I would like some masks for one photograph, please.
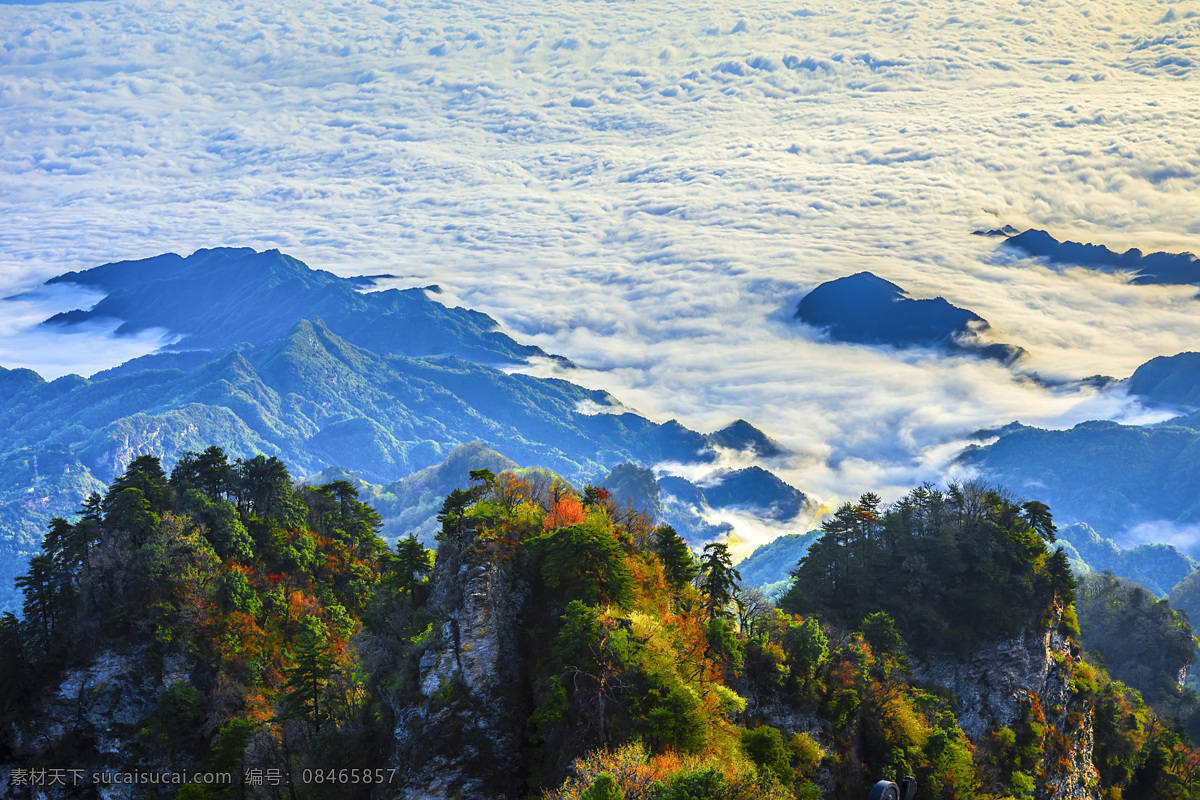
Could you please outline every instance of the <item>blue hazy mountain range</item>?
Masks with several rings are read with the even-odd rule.
[[[715,511],[737,511],[759,519],[780,523],[793,523],[809,506],[810,502],[806,495],[763,468],[755,466],[734,470],[716,470],[700,484],[675,475],[656,477],[652,471],[633,464],[622,464],[613,469],[600,484],[612,493],[617,501],[664,520],[693,545],[728,534],[733,530],[729,523],[711,524],[704,519]],[[740,420],[740,426],[748,425]]]
[[[522,363],[531,356],[546,355],[537,347],[519,344],[498,329],[497,323],[488,315],[461,308],[449,308],[430,299],[428,291],[419,288],[362,293],[363,279],[344,279],[326,271],[316,270],[277,250],[258,252],[248,248],[201,249],[187,258],[171,253],[140,260],[123,261],[53,277],[47,284],[74,284],[104,291],[107,295],[92,308],[56,314],[45,325],[74,326],[105,319],[121,320],[117,334],[129,334],[153,328],[163,328],[182,337],[166,350],[183,351],[222,349],[241,344],[259,345],[286,336],[298,320],[319,317],[344,340],[377,353],[410,356],[455,355],[481,363]]]
[[[53,279],[100,287],[109,294],[92,309],[57,315],[46,324],[71,326],[103,318],[121,318],[123,333],[159,326],[183,337],[171,350],[142,357],[86,378],[73,374],[48,382],[31,370],[0,370],[0,580],[6,588],[39,543],[49,517],[72,514],[89,492],[109,483],[135,455],[149,451],[171,464],[180,453],[216,444],[234,458],[261,453],[282,458],[300,477],[336,467],[370,485],[399,522],[416,524],[410,512],[434,502],[417,489],[396,483],[442,463],[460,447],[474,442],[512,463],[549,469],[577,483],[601,480],[616,464],[712,463],[718,446],[768,455],[779,449],[765,434],[742,420],[707,437],[674,421],[659,424],[627,411],[607,393],[585,389],[564,380],[536,378],[495,368],[544,353],[511,340],[487,315],[441,305],[419,290],[359,293],[353,281],[315,270],[279,252],[222,249],[113,264]],[[757,481],[736,477],[734,489],[718,489],[724,503],[751,506],[787,486],[764,470]],[[12,593],[0,594],[0,605],[12,607]]]
[[[1200,558],[1200,545],[1194,533],[1200,522],[1200,353],[1190,352],[1151,360],[1139,367],[1129,379],[1121,382],[1130,395],[1149,407],[1164,407],[1184,413],[1164,422],[1150,425],[1127,425],[1109,421],[1087,421],[1067,430],[1045,430],[1015,424],[992,432],[1001,437],[992,444],[968,448],[957,461],[978,471],[981,476],[1048,503],[1060,521],[1088,523],[1102,535],[1123,542],[1129,531],[1140,525],[1161,526],[1159,535],[1178,537],[1192,556]]]
[[[1021,356],[1023,349],[1009,344],[983,342],[979,335],[989,329],[987,321],[972,311],[954,306],[943,298],[913,299],[902,288],[869,272],[862,272],[820,284],[801,300],[795,316],[806,323],[826,330],[831,338],[837,341],[862,344],[887,345],[898,348],[920,347],[938,349],[949,353],[974,355],[1010,364]]]
[[[1127,381],[1127,387],[1130,394],[1136,396],[1147,405],[1175,408],[1192,411],[1200,409],[1200,352],[1185,352],[1170,356],[1162,356],[1154,358],[1139,367]]]
[[[1057,518],[1065,522],[1087,522],[1103,535],[1122,542],[1128,530],[1142,524],[1164,522],[1174,526],[1200,525],[1200,417],[1186,416],[1155,425],[1138,426],[1106,421],[1087,421],[1067,430],[1046,430],[1022,426],[989,445],[969,448],[958,458],[960,464],[973,468],[982,477],[1049,504]],[[1200,555],[1194,545],[1188,552]]]
[[[1079,266],[1106,272],[1133,272],[1132,282],[1139,284],[1200,284],[1200,259],[1189,253],[1154,252],[1146,254],[1134,247],[1120,254],[1101,245],[1057,240],[1044,230],[1030,229],[1007,239],[998,246],[1003,250],[1013,251],[1022,255],[1043,258],[1054,265]]]

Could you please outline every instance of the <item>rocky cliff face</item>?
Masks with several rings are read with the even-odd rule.
[[[1099,776],[1093,762],[1093,713],[1088,703],[1076,697],[1071,687],[1071,668],[1079,653],[1059,630],[1056,618],[1048,631],[1038,634],[1029,633],[985,647],[966,657],[946,655],[913,660],[913,675],[917,680],[942,686],[954,692],[958,723],[973,744],[980,745],[988,734],[1003,727],[1013,728],[1026,719],[1036,718],[1044,728],[1043,746],[1046,753],[1037,777],[1036,797],[1060,800],[1097,800]]]
[[[487,798],[509,795],[509,787],[517,785],[522,769],[518,756],[522,740],[517,724],[527,716],[519,707],[517,627],[528,591],[503,564],[471,565],[440,562],[434,582],[439,588],[430,603],[441,610],[441,619],[420,661],[420,690],[425,702],[396,708],[396,763],[406,771],[403,797],[415,800],[442,800],[446,798]]]
[[[959,726],[975,747],[988,747],[990,735],[1002,728],[1016,728],[1032,720],[1043,729],[1041,746],[1045,753],[1036,778],[1036,800],[1099,800],[1099,776],[1092,760],[1094,740],[1091,702],[1076,696],[1071,686],[1071,671],[1080,653],[1058,629],[1060,619],[1055,618],[1049,630],[1037,634],[1027,633],[980,649],[966,657],[949,654],[931,655],[912,660],[912,678],[922,683],[933,684],[950,690],[955,698],[955,713]],[[831,720],[810,709],[800,709],[783,698],[759,698],[750,693],[747,715],[787,733],[807,733],[828,751],[834,750]],[[826,763],[813,778],[826,798],[835,791],[833,776]]]
[[[86,787],[98,789],[100,796],[108,796],[107,779],[94,787],[92,774],[137,771],[168,771],[189,766],[172,764],[170,751],[144,747],[141,738],[147,721],[171,686],[188,681],[191,665],[185,657],[175,654],[162,659],[147,658],[145,653],[106,652],[97,653],[85,666],[67,670],[41,700],[25,724],[12,730],[9,738],[15,757],[41,757],[49,770],[64,773],[39,787],[35,796],[48,799],[76,797]],[[22,797],[33,788],[10,774],[0,784],[0,796]],[[86,759],[87,752],[99,760]]]

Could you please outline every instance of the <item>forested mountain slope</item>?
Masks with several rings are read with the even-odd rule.
[[[533,484],[511,473],[472,472],[471,487],[443,498],[436,559],[412,537],[389,547],[377,537],[379,518],[347,481],[295,488],[282,461],[260,458],[231,463],[217,447],[183,456],[168,477],[154,457],[140,455],[75,524],[57,519],[23,580],[24,618],[0,622],[0,707],[6,796],[66,798],[97,787],[33,787],[39,764],[69,763],[87,775],[179,770],[229,774],[226,785],[134,786],[134,798],[522,798],[662,800],[862,799],[876,779],[916,775],[923,797],[940,799],[1197,797],[1199,754],[1134,692],[1080,657],[1066,558],[1047,547],[1055,528],[1044,505],[1018,506],[976,486],[921,491],[888,508],[869,495],[838,510],[797,570],[799,588],[778,608],[741,583],[722,545],[709,546],[698,561],[672,530],[616,506],[602,489]],[[890,551],[925,558],[915,593],[906,592]],[[964,603],[973,582],[980,596]]]
[[[173,350],[142,357],[88,378],[70,375],[48,382],[29,370],[0,370],[0,609],[15,607],[11,579],[25,569],[49,518],[76,513],[87,494],[115,478],[137,453],[151,452],[170,463],[182,452],[216,443],[233,457],[278,456],[303,475],[338,466],[381,488],[444,461],[459,445],[477,441],[521,465],[546,467],[575,481],[596,480],[619,463],[704,462],[714,459],[717,446],[776,453],[766,435],[741,421],[709,438],[672,421],[660,425],[623,409],[611,396],[561,380],[537,378],[496,368],[543,353],[510,340],[486,315],[435,303],[423,290],[360,293],[355,282],[316,270],[278,252],[220,249],[106,265],[53,280],[96,287],[108,293],[94,308],[52,317],[48,325],[74,325],[112,316],[125,320],[122,331],[161,326],[184,337]]]
[[[1170,526],[1190,526],[1200,520],[1200,431],[1190,416],[1157,425],[1135,426],[1106,421],[1089,421],[1063,431],[1022,427],[983,447],[969,447],[957,461],[975,470],[983,479],[1000,483],[1020,493],[1036,493],[1056,508],[1061,520],[1087,523],[1102,535],[1128,547],[1127,531],[1140,524],[1162,522]]]

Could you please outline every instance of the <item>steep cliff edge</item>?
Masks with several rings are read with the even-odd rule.
[[[1061,800],[1098,800],[1099,775],[1093,763],[1094,732],[1092,703],[1074,690],[1072,669],[1081,652],[1060,629],[1058,618],[1053,625],[1043,633],[1022,632],[1019,636],[983,647],[965,657],[946,654],[913,659],[914,679],[943,687],[953,692],[958,723],[973,744],[987,746],[998,731],[1014,729],[1032,722],[1043,730],[1039,748],[1046,754],[1036,768],[1037,797]]]
[[[501,564],[469,564],[456,557],[442,559],[433,577],[434,592],[429,602],[438,619],[431,625],[419,663],[419,701],[396,706],[395,760],[404,772],[405,797],[420,800],[466,797],[510,796],[519,785],[524,770],[520,762],[523,720],[528,711],[520,703],[520,657],[517,651],[518,625],[529,590],[512,571]]]

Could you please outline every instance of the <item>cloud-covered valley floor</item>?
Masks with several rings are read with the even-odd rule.
[[[1050,268],[994,253],[996,242],[969,233],[1006,224],[1111,246],[1200,252],[1200,106],[1196,98],[1200,3],[1056,2],[772,2],[725,6],[663,2],[249,3],[96,1],[0,5],[0,294],[15,294],[57,273],[122,259],[222,245],[272,246],[338,274],[391,273],[404,286],[438,283],[451,301],[492,314],[516,337],[581,364],[564,377],[611,392],[642,413],[707,431],[746,417],[797,453],[782,476],[822,498],[848,497],[870,488],[890,493],[940,474],[969,431],[1010,421],[1061,427],[1090,418],[1145,419],[1146,414],[1120,396],[1087,389],[1049,391],[994,363],[834,344],[788,320],[801,296],[822,281],[867,269],[923,297],[942,296],[987,318],[997,339],[1030,351],[1020,370],[1068,380],[1099,373],[1123,377],[1152,356],[1197,348],[1200,320],[1194,287],[1129,286],[1117,277]],[[3,304],[0,365],[86,373],[155,347],[158,337],[115,342],[98,332],[86,345],[27,329],[43,307],[61,311],[62,296]]]

